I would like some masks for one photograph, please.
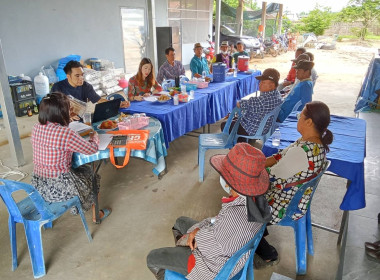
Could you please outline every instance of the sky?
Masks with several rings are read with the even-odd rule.
[[[284,5],[284,10],[292,11],[293,12],[297,13],[304,12],[308,12],[314,9],[314,8],[317,2],[319,6],[323,6],[330,7],[333,12],[337,12],[341,10],[342,8],[346,6],[349,1],[350,0],[280,0],[277,2],[282,2]],[[261,5],[261,1],[257,1],[259,5]],[[269,0],[267,0],[267,3],[272,2]]]

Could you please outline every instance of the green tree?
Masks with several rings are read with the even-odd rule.
[[[321,8],[317,5],[307,16],[301,19],[301,23],[299,27],[301,31],[308,32],[312,32],[316,35],[323,35],[324,31],[328,28],[330,27],[333,18],[333,14],[331,13],[331,9],[328,7],[321,7]]]
[[[345,8],[340,12],[338,16],[338,20],[346,22],[352,22],[359,21],[362,23],[362,27],[360,29],[352,30],[358,37],[360,40],[364,40],[368,32],[368,28],[371,23],[377,20],[380,20],[380,0],[351,0]]]

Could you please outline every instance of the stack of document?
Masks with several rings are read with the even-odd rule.
[[[69,123],[69,128],[73,129],[75,131],[82,136],[86,135],[92,131],[93,130],[92,127],[81,122],[76,121]]]

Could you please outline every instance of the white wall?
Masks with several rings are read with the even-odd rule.
[[[146,1],[122,0],[59,0],[32,0],[20,0],[14,1],[0,0],[0,35],[8,74],[18,74],[22,73],[34,77],[43,65],[56,67],[59,59],[70,54],[79,54],[85,60],[91,57],[97,57],[114,61],[117,68],[124,67],[122,35],[120,16],[120,7],[141,7],[146,8]],[[161,1],[157,0],[155,6],[159,6]]]

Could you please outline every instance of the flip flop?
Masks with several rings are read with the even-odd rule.
[[[379,250],[380,248],[380,240],[372,243],[370,242],[365,242],[365,248],[370,249]]]
[[[99,210],[102,211],[104,214],[102,218],[100,218],[100,222],[102,222],[112,213],[112,209],[110,208],[106,208]],[[95,222],[93,221],[93,223],[97,223]]]

